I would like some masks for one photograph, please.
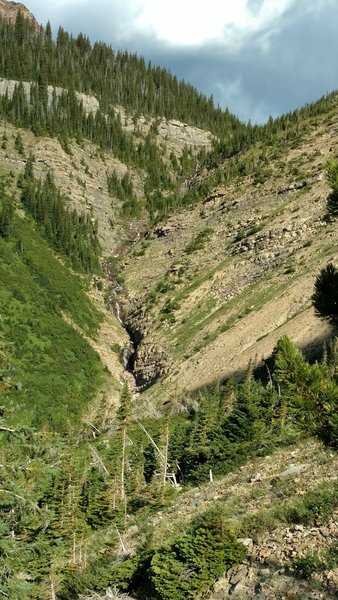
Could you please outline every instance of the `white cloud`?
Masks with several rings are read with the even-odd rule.
[[[205,2],[189,0],[96,0],[95,12],[98,22],[103,18],[114,30],[118,29],[126,41],[134,35],[148,35],[173,46],[201,46],[206,43],[215,42],[237,49],[241,46],[245,38],[268,27],[272,34],[278,24],[279,19],[296,0],[209,0]],[[28,7],[35,12],[40,20],[55,16],[59,19],[65,18],[69,15],[77,14],[80,21],[88,13],[93,14],[93,5],[91,0],[51,0],[47,3],[41,0],[27,0]],[[333,0],[312,0],[309,5],[322,1],[330,2]]]
[[[200,46],[206,43],[216,41],[227,46],[239,46],[245,37],[270,27],[271,34],[278,23],[278,19],[288,10],[295,0],[262,0],[253,12],[250,0],[208,0],[208,2],[198,3],[194,0],[171,0],[171,2],[158,2],[158,0],[140,0],[138,3],[139,15],[135,23],[136,31],[154,35],[160,40],[176,46]]]

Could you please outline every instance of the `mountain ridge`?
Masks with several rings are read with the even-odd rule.
[[[5,0],[0,0],[0,18],[4,20],[9,22],[14,23],[16,19],[19,12],[21,13],[23,17],[33,24],[34,28],[36,32],[40,31],[40,26],[34,16],[24,4],[17,2]]]

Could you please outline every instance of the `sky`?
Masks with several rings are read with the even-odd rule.
[[[163,66],[178,77],[192,84],[206,96],[213,95],[215,103],[229,110],[245,122],[260,123],[320,98],[324,94],[338,88],[338,0],[203,0],[84,0],[22,0],[41,24],[45,24],[49,19],[55,35],[59,26],[76,35],[81,31],[89,36],[91,43],[100,40],[112,45],[114,49],[128,50],[144,57],[155,65]]]

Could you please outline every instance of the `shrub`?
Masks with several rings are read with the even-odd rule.
[[[197,236],[186,246],[185,251],[186,254],[191,254],[199,250],[204,248],[206,240],[210,237],[213,232],[213,229],[208,227],[199,232]]]
[[[330,517],[338,504],[338,486],[335,481],[333,484],[323,484],[316,489],[312,490],[302,498],[287,506],[281,508],[278,512],[278,516],[289,523],[300,523],[308,526],[320,522],[326,522]]]
[[[314,572],[334,569],[338,563],[338,543],[335,544],[321,553],[317,552],[309,553],[303,557],[297,558],[292,562],[290,570],[298,577],[307,579],[311,577]]]
[[[224,522],[221,516],[215,511],[211,511],[194,524],[186,533],[179,536],[172,542],[156,551],[152,559],[149,573],[151,582],[159,598],[163,600],[183,600],[197,597],[201,593],[207,590],[216,579],[221,576],[225,569],[244,560],[246,552],[244,547],[237,542],[234,535]]]

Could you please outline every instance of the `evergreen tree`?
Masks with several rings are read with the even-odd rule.
[[[9,239],[11,231],[12,223],[14,215],[14,209],[13,202],[6,198],[1,201],[0,197],[0,236],[5,239]]]
[[[124,384],[121,394],[120,400],[120,404],[117,415],[118,420],[120,425],[121,437],[121,463],[120,474],[121,496],[122,501],[126,502],[125,478],[126,470],[126,457],[127,437],[128,427],[130,422],[131,416],[131,396],[127,384]]]
[[[15,148],[22,157],[24,157],[24,149],[22,137],[20,132],[18,132],[15,139],[15,145],[14,143]]]
[[[329,321],[334,324],[338,324],[338,269],[331,263],[330,263],[321,270],[316,279],[314,292],[312,296],[312,302],[317,315]]]
[[[329,215],[334,217],[338,216],[338,161],[334,160],[329,160],[326,166],[326,177],[328,182],[332,189],[332,190],[328,197],[327,202],[327,210]]]
[[[89,215],[78,214],[75,210],[71,211],[66,208],[67,200],[56,187],[52,173],[48,172],[46,178],[43,182],[35,179],[33,175],[33,163],[34,157],[30,156],[26,164],[24,172],[18,179],[18,187],[22,188],[21,200],[25,208],[42,228],[48,240],[56,250],[67,255],[75,269],[86,271],[93,271],[98,268],[98,258],[100,250],[98,239],[98,233],[97,222],[92,220]]]

